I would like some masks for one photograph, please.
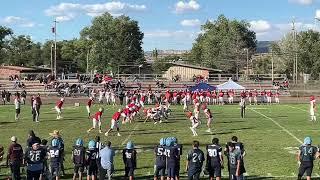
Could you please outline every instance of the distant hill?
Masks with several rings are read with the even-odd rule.
[[[273,42],[274,41],[258,41],[257,44],[256,53],[266,53],[270,52],[270,47]]]

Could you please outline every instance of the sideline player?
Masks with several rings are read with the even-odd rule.
[[[133,180],[134,178],[134,170],[136,169],[137,163],[137,159],[136,161],[137,155],[137,153],[135,149],[134,150],[134,145],[130,140],[127,144],[125,150],[124,148],[122,152],[124,167],[125,165],[125,177],[129,177],[129,180]]]
[[[202,171],[203,162],[205,161],[203,150],[199,149],[199,141],[193,141],[193,149],[188,153],[187,158],[186,166],[186,170],[188,173],[188,179],[191,180],[198,180],[200,179],[200,175]]]
[[[316,112],[316,100],[314,96],[312,95],[310,98],[310,114],[311,120],[309,121],[316,121],[315,110]]]
[[[216,180],[221,180],[221,172],[223,168],[224,163],[223,160],[222,152],[222,148],[219,144],[219,139],[217,138],[213,138],[212,141],[212,145],[209,145],[205,148],[207,149],[207,153],[206,170],[208,171],[210,180],[214,180],[214,177],[216,177]]]
[[[57,112],[57,118],[56,119],[58,120],[62,118],[61,116],[62,112],[62,109],[61,111],[64,102],[64,98],[61,98],[56,104],[55,109]]]
[[[95,113],[95,115],[92,120],[93,125],[88,131],[87,129],[87,133],[91,133],[89,132],[96,128],[97,125],[99,128],[99,133],[102,133],[101,126],[102,115],[104,111],[104,110],[103,108],[99,108],[99,111]]]
[[[108,130],[105,134],[105,136],[108,136],[109,132],[110,132],[114,129],[116,128],[117,130],[117,136],[121,136],[119,132],[119,127],[120,121],[119,121],[120,119],[122,110],[120,108],[112,117],[110,129],[108,129]]]
[[[165,142],[165,138],[161,138],[160,141],[159,145],[158,145],[154,148],[154,152],[156,160],[154,167],[154,180],[158,180],[159,175],[160,176],[160,180],[165,180],[166,162]]]
[[[21,104],[20,95],[21,94],[17,93],[15,99],[14,98],[15,112],[15,119],[16,121],[19,120],[20,116],[21,108]]]
[[[314,166],[313,163],[314,159],[319,157],[319,153],[316,147],[312,146],[312,141],[310,137],[306,137],[304,140],[304,144],[301,146],[300,147],[297,156],[298,164],[300,165],[299,167],[298,180],[301,180],[303,175],[306,173],[307,179],[307,180],[311,180],[312,171]]]
[[[60,176],[60,171],[62,159],[63,158],[62,155],[61,149],[59,147],[59,140],[57,139],[53,139],[51,143],[51,146],[48,150],[48,154],[50,161],[50,173],[53,180],[54,176],[56,180],[59,180]]]

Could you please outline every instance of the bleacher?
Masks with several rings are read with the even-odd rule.
[[[139,84],[141,85],[141,89],[146,90],[150,88],[154,91],[155,90],[164,90],[168,89],[173,90],[179,90],[187,88],[195,85],[195,82],[189,81],[181,81],[177,82],[167,81],[163,81],[165,88],[159,88],[154,80],[145,80],[143,81],[135,82],[131,81],[125,82],[126,90],[135,89],[139,89]],[[56,96],[58,93],[53,89],[45,89],[43,84],[38,81],[31,81],[21,80],[26,85],[25,89],[29,95],[32,94],[38,94],[49,96]],[[236,82],[243,86],[248,90],[253,90],[255,89],[259,91],[266,90],[266,91],[271,90],[275,90],[272,84],[272,81],[268,80],[257,82],[251,80],[247,80],[249,81],[244,81]],[[14,81],[4,80],[0,80],[0,90],[4,89],[13,92],[20,92],[24,89],[20,88],[14,88]],[[64,83],[68,82],[70,85],[75,84],[84,84],[79,82],[75,79],[67,79],[58,81]],[[99,84],[94,84],[92,83],[87,86],[96,89],[103,88],[103,85]],[[290,96],[290,90],[282,90],[281,93],[282,96]],[[216,86],[222,83],[219,81],[209,81],[209,84],[215,86]]]

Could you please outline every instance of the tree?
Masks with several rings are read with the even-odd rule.
[[[92,50],[90,62],[91,68],[97,69],[101,72],[106,71],[110,66],[115,72],[119,66],[124,65],[137,65],[141,64],[145,62],[142,46],[143,33],[141,32],[137,21],[131,20],[128,16],[113,17],[108,13],[106,13],[93,19],[92,25],[84,28],[81,32],[81,39],[86,39],[92,41]],[[130,68],[121,68],[121,70],[125,70],[130,73]]]
[[[238,72],[240,68],[244,67],[246,64],[246,53],[244,49],[249,49],[250,56],[255,51],[256,45],[256,39],[255,32],[249,30],[250,24],[244,21],[230,20],[221,14],[216,21],[212,22],[208,21],[202,27],[202,31],[203,33],[198,36],[195,43],[193,45],[189,58],[190,62],[212,68],[216,68],[221,69],[228,72]]]
[[[11,29],[4,26],[0,26],[0,63],[3,63],[5,59],[5,58],[7,55],[7,42],[5,40],[6,37],[13,34],[13,31]]]
[[[30,36],[19,35],[19,36],[15,37],[17,36],[12,37],[8,44],[8,49],[7,64],[13,65],[24,66],[28,64],[31,60],[31,50],[33,45],[34,45],[32,41],[31,40]]]

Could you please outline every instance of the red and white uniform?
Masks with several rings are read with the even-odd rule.
[[[121,112],[117,111],[119,112],[114,113],[113,117],[112,115],[111,125],[111,129],[118,128],[119,128],[119,120],[121,116]]]
[[[267,97],[267,102],[271,104],[272,102],[272,93],[273,92],[269,91],[266,93]]]
[[[252,94],[251,90],[249,90],[248,95],[248,99],[250,106],[252,102],[253,92]]]
[[[96,112],[92,120],[93,124],[93,126],[91,127],[96,128],[97,124],[99,128],[101,125],[102,114],[104,114],[100,111],[99,111],[97,112]]]
[[[141,95],[140,102],[140,104],[143,108],[144,106],[144,105],[146,97],[145,95]]]
[[[219,95],[219,104],[222,105],[223,103],[223,99],[224,93],[221,91],[220,90],[218,97]]]
[[[198,100],[196,98],[194,101],[194,115],[198,120],[199,116],[200,108],[200,104]]]
[[[233,103],[234,95],[234,91],[233,90],[229,90],[228,93],[229,97],[228,98],[229,104],[232,104]]]
[[[88,113],[89,115],[90,113],[90,109],[93,103],[93,98],[90,97],[88,101],[87,102],[86,108]]]
[[[280,102],[280,98],[279,100],[280,93],[277,91],[274,96],[275,100],[275,102],[279,104]]]
[[[212,102],[213,104],[217,104],[217,95],[216,91],[215,91],[211,93],[212,98]]]
[[[64,100],[60,99],[62,100],[59,100],[56,104],[55,108],[57,112],[57,113],[61,113],[62,105],[63,107]]]
[[[206,101],[209,105],[211,102],[211,94],[209,90],[206,92]]]
[[[316,106],[316,100],[314,96],[311,96],[310,99],[310,114],[311,116],[315,116]]]
[[[258,102],[257,98],[258,94],[257,90],[254,90],[252,94],[253,96],[254,103],[256,106]]]

